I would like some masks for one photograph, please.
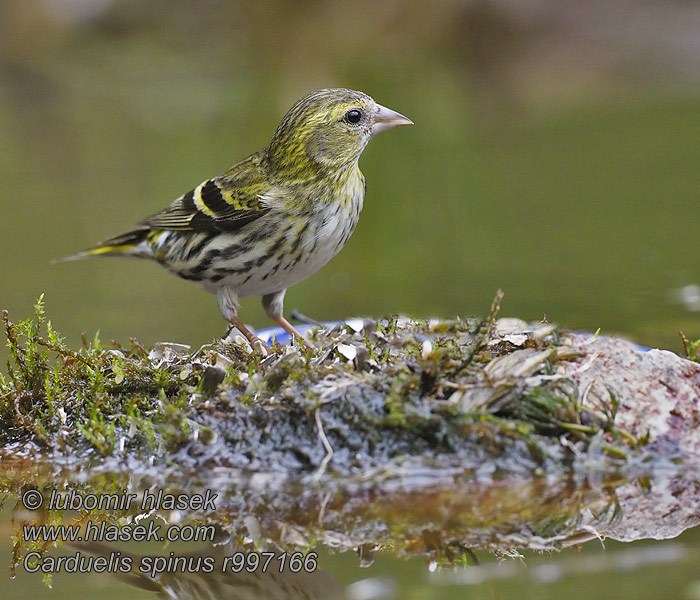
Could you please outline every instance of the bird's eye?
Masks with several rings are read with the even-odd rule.
[[[345,119],[350,123],[355,124],[361,120],[362,116],[362,112],[357,109],[352,109],[347,111],[345,115]]]

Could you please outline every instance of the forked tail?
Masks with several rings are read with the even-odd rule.
[[[150,230],[149,228],[141,228],[124,233],[107,239],[93,247],[73,255],[52,261],[56,263],[77,260],[94,256],[128,256],[142,258],[153,258],[152,252],[147,240]]]

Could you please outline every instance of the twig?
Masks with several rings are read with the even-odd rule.
[[[323,527],[323,519],[325,515],[325,510],[328,503],[331,497],[331,492],[327,492],[324,496],[320,508],[317,522],[318,522],[319,527]]]
[[[320,407],[317,407],[315,413],[315,421],[318,429],[319,437],[326,451],[326,455],[323,460],[319,468],[313,477],[314,482],[318,482],[325,472],[327,466],[334,454],[333,450],[325,434],[320,416]]]

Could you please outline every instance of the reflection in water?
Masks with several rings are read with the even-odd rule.
[[[313,560],[293,562],[290,554],[276,553],[248,553],[241,547],[231,544],[210,547],[197,553],[176,554],[181,566],[186,563],[192,565],[216,565],[210,573],[208,568],[183,573],[177,566],[169,572],[154,573],[151,557],[127,553],[116,546],[99,543],[71,544],[75,550],[91,553],[108,559],[117,552],[131,558],[132,570],[128,573],[113,574],[117,578],[133,587],[157,593],[160,597],[175,600],[220,600],[225,599],[252,600],[343,600],[347,598],[340,584]],[[144,574],[138,565],[145,565],[143,570],[151,570]]]
[[[614,553],[582,557],[578,556],[564,558],[557,561],[534,565],[529,565],[525,572],[520,564],[515,562],[505,563],[491,563],[460,570],[456,569],[440,570],[431,575],[431,582],[444,585],[472,585],[487,581],[512,578],[525,574],[533,583],[550,583],[571,576],[599,574],[606,572],[618,573],[624,571],[631,571],[655,565],[674,564],[681,562],[697,562],[696,550],[679,544],[668,544],[662,547],[632,548]]]
[[[353,599],[369,597],[361,584],[343,588],[321,564],[298,562],[291,569],[290,556],[311,556],[315,547],[357,552],[357,567],[371,564],[376,549],[389,549],[398,557],[421,557],[444,566],[476,563],[474,551],[486,550],[500,557],[517,557],[522,550],[555,550],[597,539],[633,540],[671,538],[700,523],[700,478],[694,466],[648,455],[631,461],[625,467],[602,469],[600,463],[582,461],[568,476],[511,476],[502,478],[409,464],[380,481],[373,480],[367,485],[309,486],[287,485],[271,494],[251,486],[239,472],[217,470],[218,478],[203,471],[197,474],[218,494],[215,512],[202,514],[160,510],[149,515],[181,528],[189,522],[216,528],[215,546],[191,554],[157,548],[171,562],[154,568],[153,561],[140,570],[146,550],[138,547],[139,555],[98,541],[70,546],[71,552],[108,557],[116,552],[132,558],[129,572],[104,575],[171,599]],[[150,475],[81,472],[26,460],[0,461],[0,486],[18,498],[30,488],[43,494],[44,508],[28,512],[18,499],[14,513],[15,532],[20,538],[24,523],[133,523],[143,512],[139,508],[103,514],[44,510],[55,491],[67,494],[76,489],[98,494],[122,490],[142,495],[146,489],[175,487]],[[631,565],[684,561],[689,557],[685,548],[672,546],[670,550],[649,555],[631,550],[616,562],[610,557],[570,565],[566,560],[553,562],[528,573],[533,582]],[[439,571],[434,582],[461,585],[517,574],[517,561],[507,562],[495,572],[487,559],[481,567]],[[263,570],[264,549],[287,549],[287,567],[280,570],[279,551]],[[15,559],[22,569],[22,556],[38,547],[24,540],[17,545]],[[186,492],[191,495],[200,491],[193,482]],[[235,554],[261,548],[259,555]]]
[[[471,550],[488,549],[502,556],[516,556],[521,549],[557,549],[597,539],[609,538],[630,541],[635,539],[673,537],[700,521],[700,497],[697,493],[698,478],[687,469],[666,467],[655,474],[597,481],[594,475],[560,481],[543,478],[519,481],[464,482],[450,486],[443,484],[417,490],[403,489],[395,482],[382,493],[360,494],[325,502],[322,527],[318,522],[318,512],[311,510],[304,521],[299,507],[287,506],[287,525],[334,546],[354,547],[358,554],[357,565],[371,562],[374,548],[392,545],[397,555],[428,555],[441,564],[459,563],[460,556],[473,556]],[[95,542],[66,545],[76,554],[105,557],[129,557],[131,571],[108,575],[131,587],[156,593],[159,597],[177,600],[221,599],[262,600],[393,598],[393,589],[366,589],[372,580],[360,580],[346,589],[318,563],[315,552],[297,553],[296,563],[290,562],[294,552],[249,552],[251,546],[229,541],[192,552],[158,552],[162,562],[156,564],[152,555],[131,553],[115,545]],[[529,581],[540,584],[592,573],[629,571],[653,565],[689,562],[696,554],[681,543],[658,548],[633,548],[612,554],[569,557],[530,566],[525,572]],[[519,561],[486,562],[463,569],[440,569],[430,575],[431,584],[464,586],[522,576],[524,572]],[[278,503],[271,514],[246,515],[249,529],[261,528],[255,535],[270,540],[275,530],[264,525],[283,508]],[[224,523],[235,515],[231,510],[237,499],[228,496],[229,506],[213,517]]]
[[[670,539],[678,536],[685,531],[700,524],[700,476],[696,468],[691,465],[687,465],[675,469],[671,466],[659,470],[651,476],[642,476],[628,479],[617,486],[615,494],[618,508],[616,519],[608,523],[600,523],[593,512],[587,511],[583,513],[582,525],[597,528],[601,534],[616,540],[629,542],[641,539]]]
[[[474,481],[472,475],[442,472],[429,477],[425,469],[406,469],[400,477],[393,477],[372,489],[338,490],[294,488],[286,492],[276,492],[272,502],[261,492],[252,493],[235,480],[220,488],[216,511],[205,516],[162,510],[156,513],[167,523],[182,525],[189,519],[219,528],[236,540],[241,535],[253,544],[309,550],[314,542],[343,551],[356,550],[363,565],[371,564],[374,549],[391,547],[398,556],[424,556],[442,563],[460,562],[464,555],[476,550],[500,551],[505,548],[558,549],[579,535],[584,514],[593,515],[584,532],[596,527],[602,531],[621,514],[615,490],[627,481],[624,477],[604,477],[591,481],[584,477],[525,477]],[[100,520],[112,523],[132,521],[143,513],[138,506],[127,512],[101,513],[79,512],[72,522],[93,525],[92,530],[101,531]],[[68,517],[53,511],[26,511],[18,499],[15,516],[18,529],[25,523],[51,523]],[[26,472],[13,472],[21,477],[12,492],[18,496],[29,487],[42,490],[48,499],[53,487],[68,488],[67,482],[38,481]],[[112,489],[131,486],[130,491],[148,487],[135,476],[131,482],[108,482]],[[105,482],[95,479],[84,485],[92,493],[98,493]]]

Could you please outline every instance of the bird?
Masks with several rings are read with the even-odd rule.
[[[220,175],[207,179],[160,211],[139,221],[132,230],[106,239],[91,248],[62,260],[73,260],[96,256],[124,256],[153,260],[183,279],[200,283],[206,291],[216,294],[221,315],[263,355],[271,354],[271,349],[241,322],[238,316],[239,298],[260,295],[266,314],[299,343],[304,343],[302,336],[284,316],[283,306],[286,290],[316,272],[341,250],[356,227],[363,204],[366,186],[358,161],[369,140],[382,131],[413,123],[409,118],[377,103],[366,93],[343,88],[327,88],[310,92],[291,107],[276,129],[268,146],[237,163]]]

